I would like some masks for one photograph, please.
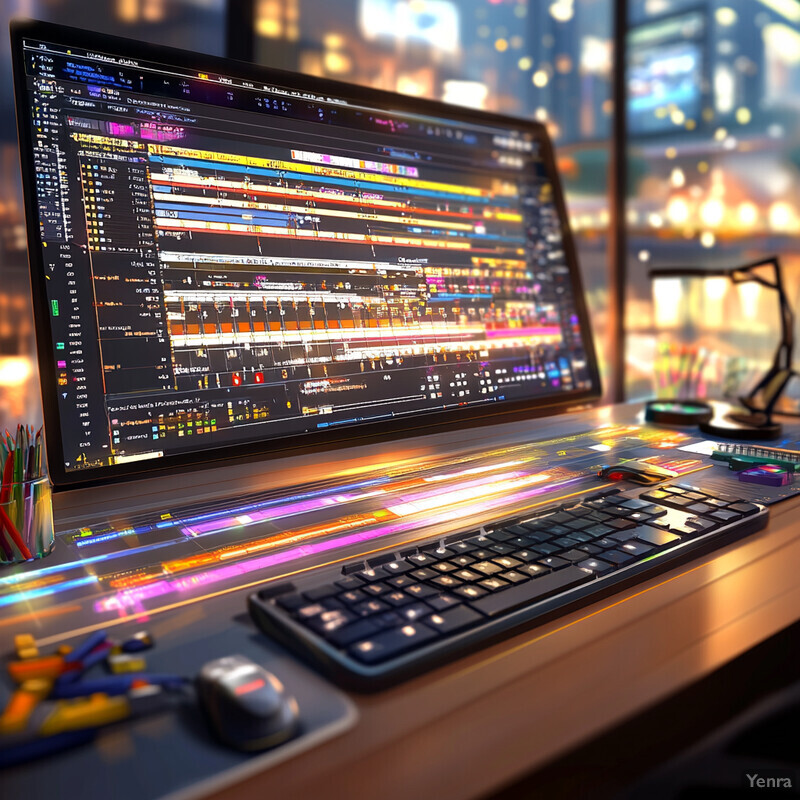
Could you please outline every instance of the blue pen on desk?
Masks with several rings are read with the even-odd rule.
[[[73,650],[64,657],[65,663],[71,663],[77,661],[83,662],[88,655],[97,647],[107,642],[108,637],[106,631],[98,631],[91,635]]]
[[[182,689],[190,683],[189,679],[180,675],[138,673],[124,676],[115,676],[98,678],[93,680],[64,683],[57,682],[54,686],[50,696],[55,699],[61,699],[81,697],[97,693],[102,693],[112,696],[124,694],[132,689],[135,682],[139,682],[160,687],[168,691],[176,691]]]

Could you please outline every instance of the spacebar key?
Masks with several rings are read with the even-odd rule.
[[[500,592],[493,593],[469,604],[474,609],[488,616],[494,616],[510,612],[520,607],[529,605],[590,581],[594,579],[595,575],[575,566],[571,566],[542,576]]]

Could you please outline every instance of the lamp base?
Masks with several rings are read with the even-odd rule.
[[[742,412],[730,412],[723,416],[712,420],[700,423],[700,431],[721,438],[750,441],[759,440],[770,440],[778,438],[782,431],[781,425],[768,419],[765,414],[755,412]]]

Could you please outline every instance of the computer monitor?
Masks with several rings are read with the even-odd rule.
[[[59,488],[299,446],[312,446],[524,409],[562,406],[599,395],[599,380],[578,270],[551,146],[544,126],[531,122],[37,22],[12,24],[16,96],[50,476]]]

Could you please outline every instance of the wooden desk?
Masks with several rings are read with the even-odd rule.
[[[800,546],[800,498],[776,505],[768,529],[617,595],[392,689],[372,696],[351,695],[361,715],[354,729],[310,751],[209,797],[261,800],[267,794],[284,798],[348,798],[376,795],[385,800],[416,798],[477,798],[548,762],[694,682],[800,618]],[[304,457],[260,466],[259,480],[294,481],[312,469],[327,475],[384,457],[396,444],[338,453],[314,460]],[[464,432],[453,432],[401,443],[404,457],[412,458],[487,442],[512,441],[520,436],[522,422]],[[570,427],[580,431],[599,421],[633,421],[638,406],[599,409],[552,421],[528,423],[527,436],[539,438]],[[68,515],[80,516],[82,499],[78,493],[64,506]],[[125,488],[110,489],[103,505],[119,502]],[[161,487],[154,481],[139,497],[158,497]],[[189,609],[165,612],[177,620]],[[198,473],[195,482],[206,482],[205,473]],[[530,424],[542,428],[531,435]],[[244,472],[230,479],[242,482]]]
[[[221,795],[242,800],[262,798],[266,790],[287,797],[350,798],[363,795],[366,787],[380,787],[380,797],[389,799],[415,797],[457,798],[478,797],[543,764],[697,680],[800,618],[800,583],[797,572],[800,561],[800,501],[787,501],[774,508],[768,530],[614,597],[374,697],[354,697],[362,717],[354,730],[303,756],[302,763],[288,762]]]

